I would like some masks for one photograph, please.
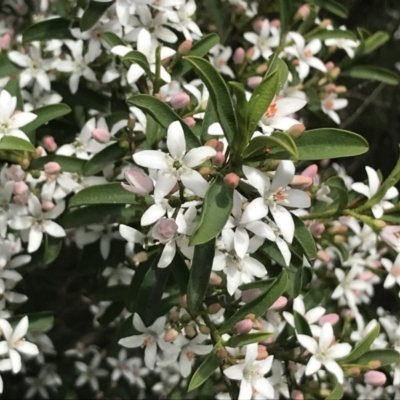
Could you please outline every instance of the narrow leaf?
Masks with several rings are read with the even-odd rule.
[[[396,364],[400,362],[400,354],[396,350],[388,349],[377,349],[375,350],[371,350],[364,353],[361,357],[354,361],[355,364],[363,365],[367,365],[370,361],[378,361],[381,363],[381,367],[386,366],[392,364]]]
[[[375,66],[366,66],[355,66],[345,70],[341,74],[341,76],[346,76],[359,79],[368,80],[372,80],[377,81],[395,86],[399,84],[399,76],[395,72],[383,67]]]
[[[180,252],[176,252],[176,254],[170,265],[171,270],[174,277],[178,285],[181,296],[186,294],[190,278],[190,274],[193,273],[193,265],[191,271],[189,271],[187,264],[179,253]],[[190,297],[188,294],[188,298]]]
[[[194,373],[191,379],[189,384],[188,391],[189,392],[195,389],[204,383],[214,372],[220,365],[220,361],[216,353],[217,350],[215,346],[214,349],[208,355],[204,357],[201,363],[197,369]]]
[[[22,69],[17,66],[11,62],[6,54],[2,54],[1,56],[0,54],[0,79],[14,75],[18,75]]]
[[[23,151],[34,152],[35,148],[31,143],[26,140],[11,136],[4,136],[0,141],[0,150],[10,150]]]
[[[44,311],[35,313],[28,314],[16,315],[12,317],[7,319],[10,324],[15,327],[20,320],[26,315],[28,316],[29,322],[28,332],[43,332],[47,330],[52,327],[54,321],[54,317],[52,312],[48,311]]]
[[[39,22],[29,26],[23,34],[23,42],[26,43],[34,41],[46,41],[52,39],[75,39],[69,29],[73,27],[71,21],[63,18],[52,18],[44,21]]]
[[[232,336],[226,343],[226,346],[235,348],[236,347],[242,347],[242,346],[254,343],[258,343],[263,341],[267,339],[273,335],[273,333],[265,332],[254,332],[256,333],[251,333],[239,335]]]
[[[84,32],[90,29],[99,21],[102,16],[106,11],[113,3],[113,1],[105,2],[100,2],[91,0],[88,5],[83,14],[81,18],[80,24],[80,28],[82,32]]]
[[[317,254],[317,250],[315,242],[312,235],[308,229],[304,224],[296,215],[292,214],[292,217],[294,221],[295,227],[295,238],[298,242],[304,251],[307,258],[311,260],[315,259]]]
[[[60,165],[63,172],[68,172],[77,173],[81,175],[83,174],[83,167],[87,160],[80,159],[73,157],[64,156],[53,154],[51,154],[46,156],[38,158],[33,160],[30,166],[30,169],[42,169],[44,165],[50,162],[56,162]]]

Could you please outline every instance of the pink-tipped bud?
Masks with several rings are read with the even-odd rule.
[[[219,152],[223,152],[224,150],[224,142],[220,141],[219,140],[216,147],[216,151]]]
[[[255,76],[248,78],[247,83],[247,84],[251,89],[255,89],[262,81],[263,78],[260,76]]]
[[[279,28],[281,24],[280,21],[281,20],[275,19],[274,19],[270,21],[270,26],[274,28]]]
[[[182,295],[180,299],[180,303],[181,307],[186,308],[187,308],[187,295],[185,294],[186,295]]]
[[[187,55],[191,49],[193,44],[194,43],[190,40],[185,40],[180,44],[178,48],[178,52],[183,55]]]
[[[268,69],[268,65],[266,64],[262,64],[256,68],[256,73],[259,74],[263,75]]]
[[[125,178],[128,182],[128,184],[121,183],[122,187],[130,192],[135,193],[141,196],[146,196],[153,191],[154,185],[152,179],[141,171],[131,169],[125,173]]]
[[[324,159],[320,161],[320,163],[321,167],[325,168],[325,167],[329,166],[329,165],[331,161],[330,159]]]
[[[1,49],[5,50],[9,48],[11,43],[12,37],[10,33],[7,33],[1,37],[0,40],[0,49]]]
[[[190,96],[185,92],[181,92],[173,95],[170,101],[172,108],[176,109],[180,109],[186,106],[190,103]]]
[[[269,310],[277,310],[283,308],[287,305],[288,301],[287,297],[281,296],[270,306]]]
[[[246,58],[248,59],[252,59],[253,55],[254,57],[255,52],[255,48],[253,47],[252,47],[248,49],[246,53]]]
[[[269,355],[268,351],[266,350],[265,346],[261,345],[258,345],[258,349],[257,360],[265,360]]]
[[[225,160],[225,155],[221,152],[217,152],[217,153],[213,158],[213,162],[216,166],[220,167],[224,164]]]
[[[222,283],[222,278],[217,274],[213,271],[212,271],[210,275],[209,284],[214,285],[218,285]]]
[[[59,163],[55,162],[49,162],[44,165],[44,170],[45,174],[50,175],[54,175],[58,174],[61,170],[61,167]]]
[[[235,325],[236,331],[239,334],[244,334],[248,333],[252,330],[253,326],[253,322],[249,319],[245,319],[241,321],[240,321]]]
[[[219,312],[222,308],[222,307],[219,303],[216,303],[212,304],[208,306],[208,310],[209,314],[215,314]]]
[[[309,166],[300,174],[303,176],[307,176],[313,178],[315,178],[318,172],[318,166],[315,164],[313,164]]]
[[[184,330],[185,330],[185,334],[190,338],[192,338],[197,335],[196,329],[191,325],[187,325],[189,326],[186,326]]]
[[[211,147],[216,150],[217,149],[218,141],[217,139],[213,138],[208,140],[207,140],[205,144],[207,146]]]
[[[287,133],[294,139],[296,139],[302,135],[306,129],[305,125],[300,123],[292,126],[292,127],[287,130]]]
[[[110,140],[111,134],[107,130],[99,128],[97,128],[92,131],[92,136],[97,142],[102,143],[108,143]]]
[[[173,237],[176,233],[178,229],[178,226],[173,218],[162,218],[155,224],[151,231],[153,238],[157,240],[161,243],[166,243],[173,238]]]
[[[340,75],[341,71],[342,70],[338,67],[334,67],[331,71],[329,71],[331,77],[335,79]]]
[[[13,190],[13,194],[16,195],[22,195],[26,193],[29,189],[25,182],[23,181],[18,181],[20,182],[15,182]]]
[[[257,288],[253,288],[255,289],[251,289],[245,290],[242,292],[241,297],[243,302],[247,303],[253,300],[258,297],[261,293],[261,290]]]
[[[359,279],[364,281],[367,282],[372,280],[375,276],[371,271],[365,271],[361,273],[360,273],[358,277]]]
[[[319,238],[321,234],[325,231],[325,225],[322,223],[312,223],[309,228],[310,232],[315,238]]]
[[[381,386],[385,384],[387,379],[385,374],[379,371],[369,371],[365,373],[364,378],[364,383],[369,384],[373,386]]]
[[[148,260],[149,256],[150,255],[146,252],[142,251],[137,253],[132,257],[132,261],[136,263],[140,263]]]
[[[229,173],[224,177],[224,181],[227,186],[232,188],[236,188],[239,184],[240,180],[240,178],[237,174],[233,173]]]
[[[310,8],[308,4],[304,4],[297,10],[297,14],[302,18],[306,18],[310,13]]]
[[[326,264],[327,263],[329,263],[331,258],[330,257],[328,253],[327,253],[323,250],[319,250],[317,253],[317,259]]]
[[[171,328],[165,333],[163,337],[164,341],[170,343],[174,341],[175,341],[179,334],[176,330]]]
[[[261,31],[263,25],[264,19],[260,17],[253,22],[253,30],[258,33]]]
[[[245,58],[245,51],[242,47],[238,47],[235,51],[233,57],[233,62],[237,65],[238,65],[242,64]]]
[[[348,317],[353,318],[355,317],[355,312],[353,310],[349,309],[344,309],[341,311],[341,315],[344,317]]]
[[[332,314],[327,314],[323,316],[319,319],[319,324],[322,325],[326,323],[328,323],[333,326],[334,325],[339,321],[339,315],[335,313],[330,313]]]
[[[196,120],[192,117],[186,117],[182,120],[190,127],[192,127],[196,125]]]
[[[336,88],[336,85],[332,83],[329,84],[324,87],[325,91],[329,93],[334,92],[335,92]]]
[[[332,70],[335,66],[335,64],[333,62],[329,61],[325,64],[325,66],[328,72]]]
[[[43,209],[46,211],[48,211],[52,210],[55,206],[55,204],[50,200],[42,200],[41,204]]]
[[[45,149],[50,152],[54,152],[57,148],[58,147],[53,137],[51,136],[46,136],[43,140],[43,144]]]
[[[294,175],[293,180],[292,178],[291,186],[298,189],[305,189],[309,187],[313,184],[313,179],[310,177],[299,175]]]
[[[291,394],[291,399],[294,400],[304,400],[304,396],[302,392],[298,390],[293,390]]]

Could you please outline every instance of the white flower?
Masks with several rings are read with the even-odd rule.
[[[167,146],[170,154],[166,154],[160,151],[146,150],[138,152],[133,155],[133,159],[135,163],[141,166],[161,170],[158,175],[154,193],[155,198],[163,198],[172,190],[179,181],[186,187],[199,196],[203,198],[210,184],[196,171],[191,168],[198,166],[216,154],[216,150],[209,146],[201,146],[187,151],[183,129],[179,121],[175,121],[168,127],[167,140]]]
[[[268,356],[265,360],[257,361],[256,360],[258,352],[258,347],[257,343],[246,345],[246,354],[244,363],[234,365],[224,370],[224,374],[230,379],[235,380],[241,380],[239,396],[238,400],[248,400],[252,398],[253,394],[253,389],[267,398],[272,399],[274,398],[274,389],[270,382],[263,376],[270,371],[274,356]]]
[[[234,78],[235,76],[231,68],[226,64],[232,55],[232,47],[225,47],[221,45],[217,45],[210,51],[211,55],[209,58],[211,63],[215,66],[217,70],[224,74],[228,75],[229,77]]]
[[[5,136],[12,136],[17,137],[30,142],[28,137],[20,128],[28,124],[38,117],[37,115],[29,112],[15,112],[16,107],[17,103],[17,98],[10,95],[10,93],[3,89],[0,94],[0,140]]]
[[[272,49],[279,45],[279,31],[275,28],[271,27],[268,19],[264,19],[262,23],[259,35],[253,32],[245,32],[243,36],[248,41],[254,45],[254,54],[251,60],[257,60],[261,55],[266,61],[273,52]]]
[[[121,263],[115,268],[111,267],[106,267],[101,275],[105,277],[109,280],[108,281],[107,286],[114,286],[119,284],[125,285],[129,285],[134,274],[134,270]]]
[[[347,99],[343,99],[337,98],[337,94],[335,93],[330,93],[326,98],[321,101],[321,107],[322,111],[330,117],[336,124],[340,124],[340,118],[336,111],[344,108],[348,106],[348,101]]]
[[[389,259],[383,258],[382,257],[381,262],[384,267],[388,273],[388,274],[384,282],[384,288],[388,288],[393,287],[396,283],[400,286],[400,254],[398,254],[394,262],[390,261]]]
[[[358,40],[356,41],[348,39],[342,38],[329,38],[331,39],[326,39],[324,42],[326,46],[335,46],[338,48],[345,50],[348,55],[350,58],[354,58],[355,53],[354,49],[358,47],[360,43]],[[346,26],[340,26],[339,29],[344,30],[346,30]],[[329,30],[334,28],[328,27],[326,28]]]
[[[330,372],[335,375],[339,383],[343,383],[344,379],[343,371],[337,362],[333,360],[347,356],[351,350],[351,345],[347,343],[337,344],[332,344],[334,341],[333,329],[331,324],[327,323],[322,326],[320,338],[318,343],[314,338],[306,335],[297,335],[298,340],[303,347],[309,351],[312,355],[306,367],[306,375],[311,375],[317,372],[323,366]]]
[[[36,345],[25,340],[24,337],[28,331],[29,321],[27,316],[24,316],[18,323],[14,330],[12,328],[8,321],[4,319],[0,319],[0,328],[5,339],[0,342],[0,354],[4,355],[8,353],[10,360],[13,373],[18,373],[21,369],[22,366],[20,353],[31,355],[37,355],[39,351]]]
[[[75,385],[79,387],[84,385],[88,381],[91,387],[95,391],[99,391],[99,385],[98,378],[105,377],[108,375],[108,371],[104,369],[99,368],[101,361],[101,354],[97,353],[93,356],[90,365],[80,361],[75,361],[75,366],[80,373],[75,383]]]
[[[193,21],[192,17],[196,12],[196,4],[194,0],[188,0],[183,4],[175,11],[167,12],[168,18],[172,23],[171,26],[179,31],[181,31],[187,40],[199,39],[202,35],[201,31],[197,24]]]
[[[380,181],[377,172],[369,166],[365,167],[368,177],[368,186],[363,183],[359,182],[354,183],[350,186],[353,190],[364,195],[369,199],[374,196],[377,192],[380,185]],[[386,200],[392,199],[398,195],[398,191],[395,187],[391,187],[386,193],[382,200],[377,204],[373,205],[371,209],[373,214],[375,218],[380,218],[383,214],[384,210],[392,208],[394,205],[390,202]]]

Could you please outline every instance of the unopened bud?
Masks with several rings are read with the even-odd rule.
[[[217,274],[216,274],[213,270],[210,275],[209,284],[214,285],[220,285],[222,282],[222,278]]]
[[[182,296],[181,295],[180,302],[181,307],[186,308],[187,308],[187,296],[186,294]]]
[[[303,124],[296,124],[294,125],[286,131],[293,139],[296,139],[302,135],[306,129],[305,125]]]
[[[257,288],[253,288],[255,289],[250,289],[242,291],[241,296],[242,301],[246,303],[247,303],[253,300],[258,297],[261,293],[261,290]]]
[[[258,33],[261,31],[263,25],[264,19],[260,17],[253,22],[253,30]]]
[[[196,120],[192,117],[186,117],[182,120],[190,127],[192,127],[196,125]]]
[[[329,70],[329,75],[333,78],[335,79],[340,75],[341,69],[338,67],[334,67],[330,72]]]
[[[332,235],[336,234],[340,234],[344,233],[348,231],[348,226],[344,225],[338,225],[336,226],[330,227],[327,231],[328,233]]]
[[[229,173],[224,177],[224,181],[227,186],[232,188],[236,188],[239,184],[240,180],[240,178],[237,174],[233,173]]]
[[[326,323],[328,323],[333,326],[334,325],[339,321],[339,315],[335,313],[330,313],[332,314],[327,314],[323,316],[319,319],[319,324],[322,325]]]
[[[244,319],[244,320],[237,322],[235,326],[236,332],[239,334],[244,334],[248,333],[252,330],[253,326],[253,322],[252,321],[248,319]]]
[[[185,332],[186,335],[190,338],[191,338],[195,337],[197,333],[195,328],[193,326],[189,325],[184,328]]]
[[[381,367],[382,364],[381,361],[377,360],[373,360],[371,361],[367,364],[368,368],[372,369],[376,369]]]
[[[223,142],[219,140],[217,145],[216,150],[218,152],[223,152],[224,150],[224,142]]]
[[[322,223],[312,223],[309,228],[310,232],[315,238],[319,238],[322,233],[323,233],[325,229],[325,225]]]
[[[338,86],[337,85],[335,92],[338,94],[342,94],[347,92],[347,87],[346,87],[342,85]]]
[[[259,345],[258,344],[258,349],[257,360],[262,360],[266,359],[269,355],[268,351],[266,350],[265,346]]]
[[[369,371],[365,373],[364,378],[364,383],[369,384],[373,386],[381,386],[385,384],[387,379],[385,374],[379,371]]]
[[[210,167],[209,167],[204,166],[199,169],[199,173],[204,177],[208,177],[210,175],[211,171],[212,171]]]
[[[355,377],[359,376],[361,372],[360,368],[356,367],[354,367],[350,368],[347,372],[348,376]]]
[[[171,342],[175,341],[179,334],[179,332],[172,328],[165,333],[163,338],[165,342],[171,343]]]
[[[185,92],[181,92],[174,95],[173,95],[170,101],[171,106],[175,109],[180,109],[186,106],[190,103],[190,96]]]
[[[249,78],[248,77],[247,84],[251,89],[255,89],[262,81],[264,79],[260,76],[254,76]]]
[[[310,8],[308,4],[303,4],[297,11],[297,16],[301,18],[306,18],[310,13]]]
[[[50,200],[42,200],[41,204],[43,209],[46,211],[50,211],[51,210],[55,207],[54,203]]]
[[[385,228],[387,225],[388,224],[384,221],[380,220],[373,220],[373,223],[376,228],[381,229]]]
[[[98,142],[103,144],[108,143],[109,143],[111,135],[107,130],[101,128],[97,128],[92,131],[92,137]]]
[[[193,44],[194,43],[190,40],[185,40],[180,44],[178,48],[178,52],[183,55],[187,55],[191,49]]]
[[[309,187],[313,184],[313,179],[310,177],[299,175],[294,175],[293,180],[292,178],[291,186],[294,188],[301,189],[305,189]]]
[[[215,303],[208,306],[208,313],[211,314],[215,314],[219,312],[221,310],[222,306],[218,303]]]
[[[324,87],[326,88],[324,88],[326,92],[330,93],[335,91],[336,89],[336,85],[332,83],[329,84]]]
[[[128,184],[121,183],[122,187],[126,190],[141,196],[146,196],[154,190],[153,180],[148,176],[140,170],[131,169],[125,172],[125,179],[127,180]]]
[[[238,65],[242,64],[245,58],[245,51],[242,47],[238,47],[235,51],[233,57],[233,62],[237,65]]]
[[[48,175],[55,175],[57,174],[61,171],[61,167],[59,163],[55,162],[49,162],[44,165],[44,172]]]
[[[226,360],[228,358],[228,354],[226,350],[218,350],[216,354],[217,354],[217,357],[221,360]]]
[[[371,281],[375,276],[373,272],[366,270],[368,271],[363,271],[363,272],[359,274],[358,279],[359,279],[366,282]]]
[[[319,250],[317,253],[317,259],[324,263],[329,263],[331,258],[328,253],[323,250]]]
[[[256,320],[256,316],[252,313],[250,313],[246,315],[245,318],[246,319],[248,319],[254,322]]]
[[[285,297],[284,296],[280,296],[269,308],[269,310],[277,310],[283,308],[287,305],[288,299]]]
[[[9,48],[11,43],[11,39],[12,37],[10,33],[7,33],[1,37],[0,40],[0,49],[1,49],[5,50]]]
[[[129,147],[129,142],[125,140],[119,142],[119,146],[124,149],[128,149]]]
[[[281,24],[279,19],[274,19],[270,21],[270,26],[272,27],[279,28]]]
[[[186,324],[190,322],[191,322],[192,318],[191,317],[188,313],[183,314],[180,318],[181,322]]]
[[[224,164],[225,160],[225,155],[221,152],[217,152],[217,153],[213,158],[213,162],[216,166],[220,167]]]
[[[336,245],[337,244],[345,243],[346,241],[346,237],[342,235],[336,235],[333,237],[333,241]]]
[[[26,170],[30,165],[30,161],[26,158],[24,159],[20,162],[21,169]],[[33,176],[32,171],[30,171],[32,176]],[[38,177],[40,176],[40,172],[38,171],[39,172],[39,176]]]
[[[333,62],[329,61],[325,64],[325,66],[328,72],[330,72],[335,66],[335,64]]]
[[[200,325],[199,327],[199,331],[203,334],[206,335],[210,334],[210,328],[208,326],[204,325]]]
[[[293,390],[291,394],[291,399],[294,400],[304,400],[304,396],[302,392],[298,390]]]
[[[43,145],[46,150],[50,152],[54,152],[57,148],[57,145],[53,137],[51,136],[45,136],[43,140]]]
[[[147,252],[142,251],[138,253],[137,253],[133,256],[132,261],[135,263],[140,263],[148,260],[149,257]]]
[[[16,195],[22,195],[26,193],[29,189],[27,185],[24,181],[18,181],[20,182],[15,182],[13,190],[13,194]]]
[[[261,75],[265,73],[268,69],[268,65],[266,64],[262,64],[256,68],[256,72],[257,74],[261,74]]]
[[[218,139],[213,138],[208,140],[207,140],[205,144],[207,146],[211,147],[216,150],[217,149],[218,141],[219,143]]]
[[[180,318],[179,312],[177,311],[171,311],[169,315],[169,319],[174,322],[177,322]]]
[[[132,118],[130,118],[127,123],[127,126],[129,130],[133,130],[134,129],[136,124],[136,120]]]
[[[320,26],[321,27],[326,27],[330,25],[331,25],[332,21],[329,19],[325,19],[321,21]]]
[[[42,156],[43,152],[42,148],[38,147],[36,147],[34,152],[33,157],[34,158],[36,159]]]
[[[253,329],[258,330],[262,330],[264,327],[263,323],[261,321],[257,320],[256,319],[253,323]]]
[[[255,51],[254,47],[251,47],[251,48],[247,50],[246,54],[246,58],[251,60],[255,53]]]
[[[313,178],[317,175],[318,171],[318,166],[315,164],[313,164],[309,166],[300,174],[303,176],[307,176]]]

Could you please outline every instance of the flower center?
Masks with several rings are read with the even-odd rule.
[[[305,57],[309,57],[313,56],[313,52],[312,54],[311,50],[305,50],[303,53]]]
[[[273,103],[271,103],[266,112],[265,115],[267,118],[271,118],[275,116],[278,110],[277,105],[274,101]]]

